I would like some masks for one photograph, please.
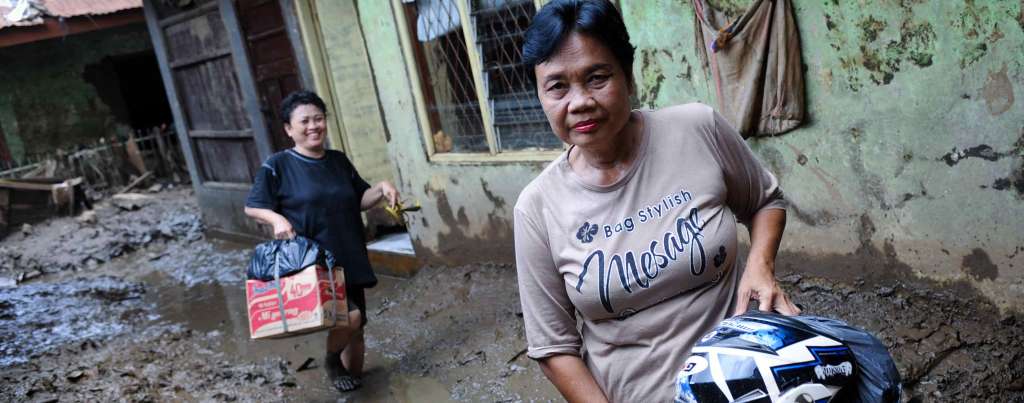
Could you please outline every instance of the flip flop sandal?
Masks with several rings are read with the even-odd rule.
[[[338,353],[327,353],[325,360],[325,369],[330,383],[338,390],[342,392],[348,392],[357,389],[362,385],[360,379],[349,372],[344,366],[341,361]]]

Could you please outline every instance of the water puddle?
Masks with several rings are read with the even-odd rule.
[[[136,328],[131,324],[149,319],[150,309],[144,301],[145,287],[140,283],[126,281],[110,276],[102,276],[94,278],[73,280],[59,283],[30,283],[17,287],[0,289],[0,319],[4,324],[0,329],[0,368],[27,362],[43,353],[64,345],[103,340],[129,332]]]
[[[325,331],[283,339],[253,341],[249,337],[243,273],[248,262],[251,246],[204,240],[153,245],[105,264],[89,272],[68,272],[54,275],[41,282],[0,289],[0,369],[17,365],[16,377],[33,373],[33,357],[64,346],[74,347],[93,340],[115,346],[130,343],[129,339],[150,340],[150,347],[139,349],[133,347],[111,353],[90,353],[105,369],[89,370],[59,352],[62,363],[53,368],[65,382],[93,378],[105,386],[107,374],[142,373],[176,373],[199,364],[218,368],[191,382],[174,382],[186,389],[169,389],[147,376],[129,378],[144,385],[138,388],[167,398],[193,392],[191,386],[208,385],[205,389],[194,391],[192,398],[222,400],[229,397],[247,400],[266,395],[269,386],[276,401],[441,402],[487,399],[514,400],[516,395],[551,396],[547,391],[537,391],[537,374],[522,369],[499,375],[504,358],[488,363],[482,351],[502,337],[486,327],[494,313],[445,310],[425,312],[411,306],[432,306],[438,301],[463,301],[470,295],[418,295],[424,289],[435,289],[448,280],[437,273],[419,280],[423,285],[386,277],[368,295],[371,313],[363,388],[343,395],[329,386],[323,368]],[[477,335],[470,347],[437,342],[459,335],[461,341],[468,332]],[[511,347],[486,352],[493,357],[512,356]],[[231,382],[262,387],[259,396]],[[31,387],[60,395],[60,388],[38,386]],[[88,388],[82,396],[94,394]],[[161,362],[159,356],[174,360]]]

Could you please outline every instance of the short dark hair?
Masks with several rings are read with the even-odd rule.
[[[306,90],[298,90],[287,95],[281,102],[280,117],[285,124],[290,124],[290,119],[293,111],[301,105],[312,105],[318,108],[320,112],[326,114],[326,106],[324,101],[314,92]]]
[[[523,62],[532,70],[535,66],[548,60],[569,35],[573,32],[585,34],[597,40],[609,48],[629,78],[632,79],[632,73],[635,48],[630,42],[629,35],[620,14],[613,4],[607,0],[553,0],[545,5],[534,17],[526,32],[523,47]]]

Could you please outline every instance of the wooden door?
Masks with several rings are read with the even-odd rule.
[[[158,59],[166,91],[198,201],[208,230],[221,234],[259,235],[259,227],[243,215],[244,201],[259,165],[273,150],[260,107],[233,3],[229,0],[196,0],[179,8],[180,2],[144,0],[147,23]]]
[[[243,0],[237,2],[238,16],[242,31],[244,35],[262,112],[270,134],[274,152],[292,147],[294,144],[284,131],[280,114],[281,100],[290,93],[302,88],[298,66],[289,36],[280,0]]]

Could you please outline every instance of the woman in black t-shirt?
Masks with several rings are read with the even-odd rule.
[[[344,268],[349,306],[349,327],[332,328],[328,333],[325,367],[333,385],[341,391],[349,391],[359,387],[365,349],[363,331],[366,321],[365,289],[374,286],[377,281],[370,266],[365,245],[364,228],[360,212],[376,206],[384,199],[393,207],[399,199],[399,193],[391,183],[383,181],[371,186],[363,180],[344,153],[324,148],[326,135],[325,104],[314,92],[298,91],[290,94],[282,101],[281,114],[285,130],[295,143],[293,148],[276,153],[268,158],[260,168],[246,203],[245,213],[256,220],[272,225],[275,239],[290,239],[298,234],[314,240],[335,255],[339,264]]]

